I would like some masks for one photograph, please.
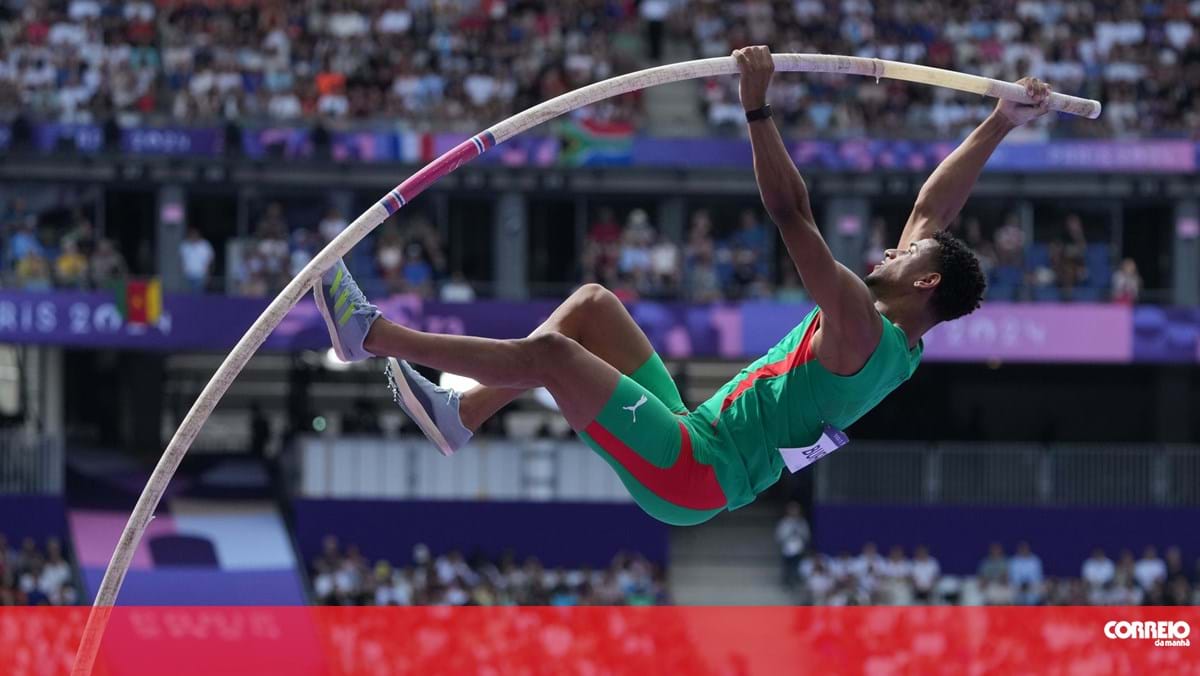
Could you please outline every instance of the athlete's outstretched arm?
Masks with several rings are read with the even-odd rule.
[[[1018,80],[1037,103],[1030,105],[1001,100],[991,115],[982,123],[949,155],[945,158],[924,184],[902,234],[898,249],[907,249],[913,242],[927,238],[948,226],[962,209],[984,166],[994,151],[1011,130],[1040,116],[1048,111],[1050,86],[1034,78]]]
[[[763,204],[780,231],[786,247],[809,293],[822,311],[821,331],[834,335],[839,345],[865,358],[875,349],[882,331],[882,324],[871,293],[860,278],[835,260],[814,220],[805,183],[791,158],[773,121],[768,118],[749,123],[755,174]],[[743,106],[747,112],[763,108],[774,66],[767,47],[748,47],[733,52],[741,71],[740,92]]]

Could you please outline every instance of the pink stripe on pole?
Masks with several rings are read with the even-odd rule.
[[[439,179],[455,170],[480,154],[475,143],[468,139],[420,170],[402,183],[396,188],[396,192],[403,196],[406,202],[410,202],[418,195]]]

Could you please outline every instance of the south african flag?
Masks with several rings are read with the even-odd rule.
[[[634,129],[631,124],[623,122],[608,122],[589,119],[572,119],[561,124],[559,131],[562,146],[559,160],[563,165],[576,167],[587,166],[619,166],[631,164],[632,158]]]

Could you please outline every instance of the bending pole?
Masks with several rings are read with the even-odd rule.
[[[309,291],[319,276],[375,228],[436,181],[500,143],[546,121],[595,102],[651,86],[697,78],[735,74],[739,71],[733,57],[719,57],[656,67],[608,79],[553,98],[505,120],[461,143],[407,179],[358,217],[308,263],[260,315],[222,363],[191,408],[160,458],[122,533],[98,591],[73,668],[73,675],[90,674],[111,607],[115,601],[137,546],[167,486],[197,434],[236,376],[290,309]],[[812,54],[777,54],[773,56],[778,71],[836,73],[911,81],[1031,104],[1023,86],[987,78],[923,66],[876,59]],[[1052,93],[1049,108],[1094,119],[1100,114],[1100,102]]]

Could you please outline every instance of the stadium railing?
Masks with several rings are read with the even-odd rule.
[[[63,489],[63,440],[55,436],[24,429],[0,430],[0,493],[25,494],[61,494]]]
[[[853,445],[815,465],[816,499],[821,502],[886,502],[908,504],[1103,505],[1182,506],[1200,504],[1200,446],[1160,444],[1043,444],[948,442],[934,444],[856,441]]]

